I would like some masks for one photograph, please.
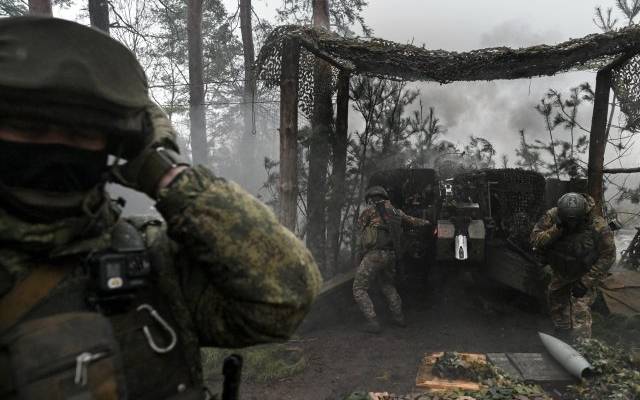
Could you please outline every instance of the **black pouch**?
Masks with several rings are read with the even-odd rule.
[[[17,325],[0,339],[3,355],[0,359],[0,363],[7,363],[9,367],[4,366],[0,369],[11,371],[11,386],[3,388],[0,398],[32,400],[33,399],[68,400],[105,400],[126,399],[127,395],[120,351],[109,320],[100,314],[84,312],[82,313],[66,313],[28,321]]]

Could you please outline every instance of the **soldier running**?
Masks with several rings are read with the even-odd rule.
[[[548,289],[548,299],[551,317],[558,335],[572,341],[578,338],[589,338],[591,334],[592,317],[590,308],[596,298],[596,289],[615,261],[616,251],[613,234],[605,220],[595,212],[595,201],[587,194],[567,193],[558,200],[557,207],[548,210],[535,226],[531,235],[531,244],[535,250],[544,255],[553,272],[552,278]]]
[[[367,320],[365,331],[378,334],[381,330],[372,301],[368,293],[370,285],[373,280],[378,279],[379,285],[391,311],[393,320],[395,324],[402,327],[406,326],[405,320],[402,310],[401,299],[394,285],[394,281],[396,273],[396,260],[399,255],[398,248],[402,226],[423,226],[431,223],[429,221],[409,216],[391,205],[386,190],[379,186],[373,186],[366,191],[365,200],[369,205],[361,214],[358,221],[361,232],[360,242],[362,258],[354,279],[353,290],[354,299]]]

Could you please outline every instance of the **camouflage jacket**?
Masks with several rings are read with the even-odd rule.
[[[358,222],[361,232],[360,239],[361,249],[366,250],[371,248],[380,246],[385,247],[384,244],[391,245],[391,237],[395,232],[388,232],[389,236],[388,240],[381,240],[379,235],[374,239],[367,239],[367,232],[383,230],[386,231],[390,229],[390,224],[398,223],[401,228],[423,226],[431,223],[426,220],[410,216],[406,214],[401,210],[394,207],[389,200],[384,200],[382,204],[384,208],[384,214],[388,221],[383,220],[377,208],[377,204],[373,204],[366,208],[360,215]],[[376,246],[371,242],[377,242]],[[388,241],[390,243],[380,243]]]
[[[590,287],[596,286],[605,276],[615,261],[616,257],[616,249],[613,234],[608,225],[605,219],[597,215],[593,210],[595,202],[590,196],[586,195],[589,206],[588,222],[584,228],[584,232],[590,233],[593,240],[593,244],[595,248],[595,256],[591,266],[580,276],[575,278],[580,279],[586,285]],[[534,227],[530,237],[530,243],[534,249],[544,255],[552,251],[557,244],[561,244],[563,239],[568,235],[557,225],[558,217],[558,209],[555,207],[546,212],[536,224]],[[568,253],[572,252],[568,247],[561,249],[555,249]],[[550,260],[552,269],[556,270],[552,260]],[[566,278],[571,281],[571,276]]]
[[[216,177],[204,167],[194,167],[180,174],[169,186],[160,191],[156,207],[166,222],[152,221],[137,226],[143,228],[149,248],[162,259],[156,285],[170,304],[193,369],[192,374],[201,377],[199,346],[237,347],[288,339],[306,314],[321,285],[321,276],[312,257],[301,241],[279,223],[271,211],[235,184]],[[6,293],[35,266],[63,259],[81,260],[90,252],[109,247],[109,232],[119,217],[110,206],[105,206],[92,218],[72,218],[49,224],[29,223],[19,220],[0,208],[0,296]],[[64,291],[66,279],[55,290]]]

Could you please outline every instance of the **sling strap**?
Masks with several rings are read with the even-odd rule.
[[[63,279],[67,273],[68,269],[63,266],[54,266],[49,265],[33,268],[26,277],[26,278],[14,285],[12,289],[0,299],[0,333],[4,332],[11,328],[19,321],[54,289]]]

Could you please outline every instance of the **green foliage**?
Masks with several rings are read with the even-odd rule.
[[[366,24],[362,15],[363,10],[368,4],[368,0],[331,0],[329,11],[331,28],[340,34],[346,36],[353,36],[352,28],[356,25],[360,28],[365,36],[370,36],[372,32],[371,28]],[[279,23],[284,24],[310,25],[313,11],[311,0],[283,0],[283,4],[282,8],[277,9]]]
[[[535,107],[536,111],[540,114],[544,121],[549,137],[548,141],[537,139],[531,144],[526,141],[524,129],[519,131],[521,139],[519,148],[516,149],[517,160],[515,164],[523,168],[540,172],[548,176],[576,178],[586,176],[586,161],[589,143],[589,131],[580,125],[577,119],[580,107],[586,102],[593,102],[594,93],[589,84],[585,82],[577,87],[571,88],[568,97],[551,88]]]
[[[28,13],[28,2],[21,0],[0,0],[0,17],[7,17],[24,15]]]
[[[541,157],[540,152],[534,148],[531,144],[527,143],[524,129],[519,131],[520,137],[520,147],[515,150],[518,160],[516,161],[516,165],[521,168],[529,170],[538,172],[543,164]]]
[[[595,339],[581,341],[575,348],[588,359],[594,368],[594,376],[585,379],[580,384],[569,387],[563,399],[598,400],[604,399],[621,400],[627,400],[640,398],[640,370],[637,365],[633,363],[629,352],[622,347],[610,345]]]
[[[240,354],[243,358],[243,366],[242,371],[243,379],[260,382],[267,382],[292,376],[301,372],[305,369],[307,362],[302,352],[302,349],[285,343],[286,344],[272,344],[255,346],[241,350],[233,349],[203,348],[202,352],[203,368],[204,376],[208,379],[218,380],[221,376],[223,362],[226,357],[232,354]]]
[[[433,372],[437,377],[446,379],[455,380],[459,379],[468,380],[479,381],[490,378],[492,374],[490,369],[486,367],[486,363],[481,363],[468,361],[455,352],[445,352],[442,356],[438,358],[433,367]]]
[[[445,370],[444,374],[454,377],[463,378],[481,383],[483,387],[479,390],[454,390],[440,391],[435,393],[431,392],[402,396],[394,395],[382,396],[383,400],[454,400],[466,399],[483,400],[548,400],[552,399],[543,389],[536,385],[526,383],[520,380],[509,377],[500,369],[489,363],[476,363],[462,361],[457,353],[445,353],[441,367]],[[363,392],[356,392],[346,399],[361,399],[357,396]]]

